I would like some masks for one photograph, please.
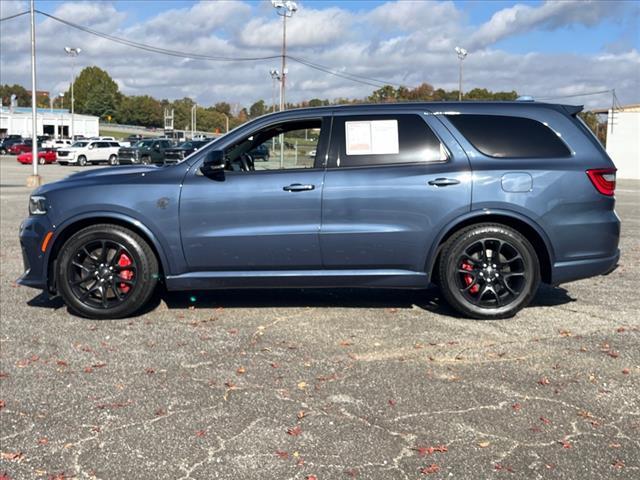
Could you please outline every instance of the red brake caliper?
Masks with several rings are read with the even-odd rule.
[[[463,278],[466,285],[467,286],[471,285],[473,282],[473,278],[472,276],[468,274],[464,274]],[[468,271],[473,271],[473,269],[472,265],[467,262],[463,262],[461,266],[462,269]],[[473,294],[477,293],[479,290],[479,284],[478,286],[477,284],[472,286],[469,290],[470,293]]]
[[[129,257],[126,254],[122,253],[118,261],[118,267],[127,267],[132,265],[133,263]],[[131,280],[133,277],[133,271],[129,270],[122,270],[119,275],[120,278],[124,280]],[[120,290],[124,293],[126,293],[130,290],[130,286],[124,283],[120,283],[119,286]]]

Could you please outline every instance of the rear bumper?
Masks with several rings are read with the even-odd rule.
[[[552,274],[552,284],[556,285],[599,275],[605,275],[610,273],[617,268],[620,255],[619,249],[617,249],[615,254],[611,256],[582,260],[577,260],[565,262],[558,262],[554,264]]]

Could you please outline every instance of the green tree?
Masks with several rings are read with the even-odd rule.
[[[96,66],[84,68],[76,78],[74,84],[75,112],[80,113],[102,117],[109,115],[115,116],[121,96],[118,86],[108,73]],[[71,98],[70,89],[65,95],[66,98]]]
[[[259,100],[251,105],[249,111],[249,117],[252,118],[256,118],[265,114],[267,110],[264,100]]]
[[[115,117],[119,123],[145,126],[146,127],[163,127],[163,107],[161,102],[150,96],[146,95],[141,96],[123,96],[119,104]]]
[[[389,85],[385,85],[372,93],[367,100],[372,103],[377,103],[392,102],[397,100],[397,90],[393,86]]]
[[[4,85],[0,85],[0,96],[1,102],[3,106],[10,106],[10,99],[12,94],[16,94],[17,105],[22,107],[31,106],[31,92],[26,89],[22,86],[17,84],[11,85],[6,84]]]

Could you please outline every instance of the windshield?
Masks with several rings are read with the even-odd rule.
[[[190,142],[184,142],[179,145],[180,148],[188,149],[193,147],[193,144]]]
[[[87,146],[89,142],[75,142],[71,147],[82,148]]]
[[[152,145],[153,141],[154,140],[143,140],[139,141],[133,146],[138,147],[149,147]]]

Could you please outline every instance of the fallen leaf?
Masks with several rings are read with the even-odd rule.
[[[397,402],[397,401],[393,399],[389,399],[388,402],[388,404],[392,407],[396,406]]]
[[[65,367],[69,365],[68,364],[66,361],[62,360],[57,360],[56,364],[59,366]]]
[[[146,368],[145,371],[146,374],[151,375],[155,373],[155,370],[152,368]]]
[[[522,407],[520,403],[514,403],[512,406],[513,411],[516,412],[520,411]]]
[[[301,434],[302,432],[301,426],[297,425],[295,427],[291,427],[287,429],[286,433],[291,436],[297,436]]]
[[[624,368],[622,371],[622,373],[626,375],[630,373],[630,369],[628,368]]]
[[[612,463],[612,467],[619,470],[623,468],[624,468],[625,464],[624,461],[620,460],[621,459],[617,459],[613,462]]]
[[[418,452],[419,456],[424,456],[427,454],[432,455],[430,454],[437,453],[444,453],[448,451],[448,447],[445,445],[436,445],[438,446],[421,447],[421,446],[413,448]]]
[[[572,448],[572,446],[569,442],[565,440],[562,440],[557,443],[560,443],[564,449],[568,449]]]
[[[246,369],[242,366],[240,366],[236,371],[236,372],[238,375],[242,375],[242,374],[246,373]]]
[[[305,480],[318,480],[317,476],[313,475],[307,475],[305,478]]]
[[[619,357],[619,353],[618,352],[613,350],[609,350],[606,354],[613,358],[617,358]]]
[[[202,437],[206,436],[206,430],[202,429],[204,430],[199,430],[195,432],[195,435],[198,437]]]
[[[432,464],[427,466],[420,469],[420,473],[423,474],[430,474],[439,472],[440,468],[437,464]]]
[[[43,437],[39,439],[38,439],[37,443],[40,445],[47,445],[49,442],[47,437]]]
[[[0,410],[1,410],[6,406],[6,402],[4,400],[0,400]]]
[[[490,444],[490,442],[488,441],[481,441],[483,442],[479,442],[478,445],[479,447],[484,448],[488,447]]]
[[[303,381],[302,381],[297,384],[297,388],[304,391],[307,387],[307,383]]]
[[[0,454],[0,458],[1,458],[5,460],[21,462],[24,458],[24,454],[21,452],[3,452]]]
[[[353,342],[348,340],[344,340],[340,342],[339,345],[345,347],[354,345],[353,344]]]
[[[549,379],[547,377],[543,377],[538,380],[538,384],[543,385],[547,385],[551,383]]]
[[[306,416],[306,412],[302,410],[297,413],[297,417],[300,421],[302,419]]]
[[[566,337],[570,337],[572,335],[570,331],[568,330],[559,330],[560,337],[561,336]]]
[[[552,423],[553,422],[549,419],[545,417],[541,416],[540,418],[540,422],[541,420],[543,424],[548,425]]]
[[[513,473],[514,471],[511,467],[504,465],[500,463],[498,463],[494,465],[495,470],[499,471],[503,470]]]
[[[289,456],[288,452],[284,451],[277,451],[275,452],[276,456],[277,456],[282,459],[287,459]]]

